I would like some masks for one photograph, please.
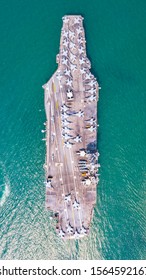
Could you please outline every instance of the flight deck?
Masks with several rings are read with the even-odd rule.
[[[56,230],[60,237],[64,239],[79,238],[88,235],[94,207],[96,200],[96,189],[99,179],[98,170],[100,166],[98,162],[97,139],[97,104],[99,92],[99,86],[97,80],[90,72],[91,64],[86,55],[86,44],[83,23],[83,16],[63,16],[63,24],[60,41],[60,49],[59,54],[55,57],[58,64],[58,68],[49,81],[43,86],[45,95],[45,107],[47,119],[45,123],[45,128],[43,132],[47,135],[43,140],[46,141],[46,160],[45,164],[46,180],[46,208],[54,212],[53,216],[56,220]]]

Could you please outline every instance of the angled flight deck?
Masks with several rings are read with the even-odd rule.
[[[58,69],[47,83],[43,86],[45,93],[45,108],[47,117],[45,133],[46,137],[42,140],[46,140],[46,161],[45,165],[46,177],[46,208],[53,211],[56,221],[56,230],[60,237],[64,239],[79,238],[88,234],[90,224],[92,217],[93,208],[96,202],[96,188],[98,181],[98,167],[99,169],[98,158],[99,154],[97,150],[97,106],[99,86],[95,78],[90,71],[91,65],[89,60],[86,56],[85,36],[82,22],[83,18],[80,16],[64,16],[60,42],[60,51],[56,58],[58,65]]]

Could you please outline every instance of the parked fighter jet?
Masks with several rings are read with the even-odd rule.
[[[68,45],[68,41],[64,40],[63,43],[63,47],[64,45],[67,49]]]
[[[63,19],[63,23],[68,23],[69,22],[69,18],[65,17],[61,18]]]
[[[84,41],[84,39],[82,38],[80,38],[77,40],[79,44],[82,44]]]
[[[81,117],[85,116],[84,115],[84,112],[80,110],[78,110],[80,111],[76,113],[76,116]]]
[[[67,111],[63,112],[65,111],[61,112],[61,118],[65,120],[66,119],[70,116],[65,112]]]
[[[62,121],[63,126],[66,126],[72,122],[70,121],[69,121],[65,119],[63,120]]]
[[[86,68],[81,68],[83,69],[80,69],[81,74],[85,74],[86,73],[86,69],[85,71]]]
[[[64,71],[64,74],[68,76],[72,75],[71,74],[70,70],[67,69],[67,67]]]
[[[66,132],[65,134],[63,133],[62,135],[65,140],[69,140],[69,139],[73,138],[70,134],[69,136]]]
[[[71,90],[67,90],[67,96],[68,100],[72,100],[74,98],[73,91]]]
[[[70,107],[64,104],[61,106],[61,110],[64,110],[65,112],[70,109]]]
[[[73,140],[78,143],[81,142],[82,142],[82,140],[81,136],[77,135],[74,139],[73,137]]]
[[[80,233],[85,235],[86,233],[87,235],[87,230],[83,225],[80,231]]]
[[[62,239],[65,235],[65,232],[61,229],[60,228],[59,235]]]
[[[73,63],[76,59],[76,56],[74,54],[70,53],[70,58]]]
[[[68,195],[65,195],[64,199],[67,203],[71,201],[71,194],[66,194]]]
[[[91,132],[96,131],[96,127],[92,125],[88,128],[85,129],[87,129]]]
[[[75,33],[69,30],[69,37],[72,39],[76,38],[75,37]]]
[[[83,33],[83,28],[79,27],[77,30],[77,34],[79,35],[82,31]]]
[[[96,84],[97,84],[96,80],[91,80],[88,84],[91,86],[95,85]]]
[[[92,101],[96,101],[96,95],[92,95],[84,98],[88,99],[87,100],[87,101],[92,102]]]
[[[92,74],[91,73],[87,73],[86,75],[86,79],[91,79],[92,78]]]
[[[82,57],[83,58],[79,59],[79,63],[82,64],[86,63],[85,62],[85,59]]]
[[[62,132],[65,133],[69,133],[72,129],[66,126],[64,128],[63,126]]]
[[[62,76],[59,72],[56,76],[59,81],[61,81],[62,77]]]
[[[80,236],[80,234],[77,230],[76,228],[76,230],[73,235],[74,235],[74,238],[79,238]]]
[[[67,226],[67,230],[66,228],[67,233],[72,234],[73,232],[73,228],[69,223]]]
[[[64,30],[62,33],[64,37],[67,37],[68,33],[68,32]]]
[[[70,65],[72,71],[73,71],[77,69],[76,66],[77,65],[71,64]]]
[[[90,117],[92,118],[84,121],[87,122],[91,125],[95,124],[96,123],[96,119],[92,117]]]
[[[86,154],[85,150],[82,150],[75,152],[80,155],[82,157],[84,157]]]
[[[49,182],[45,182],[46,187],[49,188],[53,188],[52,183],[51,185],[51,181],[47,181]]]
[[[96,88],[91,88],[86,92],[93,94],[97,93],[96,92]]]
[[[67,77],[66,84],[71,87],[73,82],[71,81],[73,80],[71,80],[68,78]]]
[[[73,144],[74,143],[69,143],[71,142],[67,141],[63,144],[68,148],[71,148]]]
[[[63,50],[62,53],[62,55],[67,57],[67,50]]]
[[[88,178],[85,179],[84,180],[83,178],[82,183],[89,186],[90,184],[91,186],[91,180]]]
[[[70,42],[70,47],[73,51],[74,50],[76,45],[72,42]]]
[[[80,203],[75,200],[73,204],[73,208],[78,209],[80,204]]]
[[[78,48],[80,49],[77,51],[79,51],[79,55],[80,54],[84,53],[85,50],[82,46]]]
[[[67,65],[68,64],[68,60],[64,58],[62,58],[62,64]]]
[[[74,24],[79,24],[81,21],[81,19],[79,18],[75,18],[74,20]]]

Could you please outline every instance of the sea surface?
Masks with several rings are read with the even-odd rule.
[[[96,259],[146,259],[146,53],[145,49],[146,43],[146,0],[76,0],[72,1],[60,0],[28,0],[0,0],[0,259]],[[41,130],[46,119],[44,108],[44,96],[42,86],[51,76],[57,68],[56,61],[56,55],[59,50],[60,33],[62,25],[62,17],[66,14],[81,14],[84,18],[88,56],[92,64],[92,73],[96,76],[101,88],[98,109],[98,121],[100,125],[98,132],[98,148],[100,155],[100,180],[97,190],[97,201],[94,212],[90,235],[82,240],[64,242],[56,234],[54,228],[54,222],[50,220],[50,213],[45,210],[45,188],[43,183],[45,178],[43,166],[45,159],[45,144],[42,140]]]

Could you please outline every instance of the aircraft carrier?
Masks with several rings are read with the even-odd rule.
[[[45,165],[46,179],[45,183],[46,187],[46,208],[52,211],[53,216],[56,220],[56,231],[62,239],[76,239],[88,235],[94,207],[96,200],[96,189],[99,179],[98,169],[99,169],[97,145],[97,106],[99,86],[95,77],[90,73],[91,64],[86,55],[86,44],[83,23],[83,17],[79,15],[63,16],[63,26],[61,31],[60,46],[59,54],[55,57],[58,64],[58,68],[49,81],[43,86],[45,95],[45,107],[47,119],[44,130],[41,131],[46,135],[42,140],[46,141],[46,160]]]

